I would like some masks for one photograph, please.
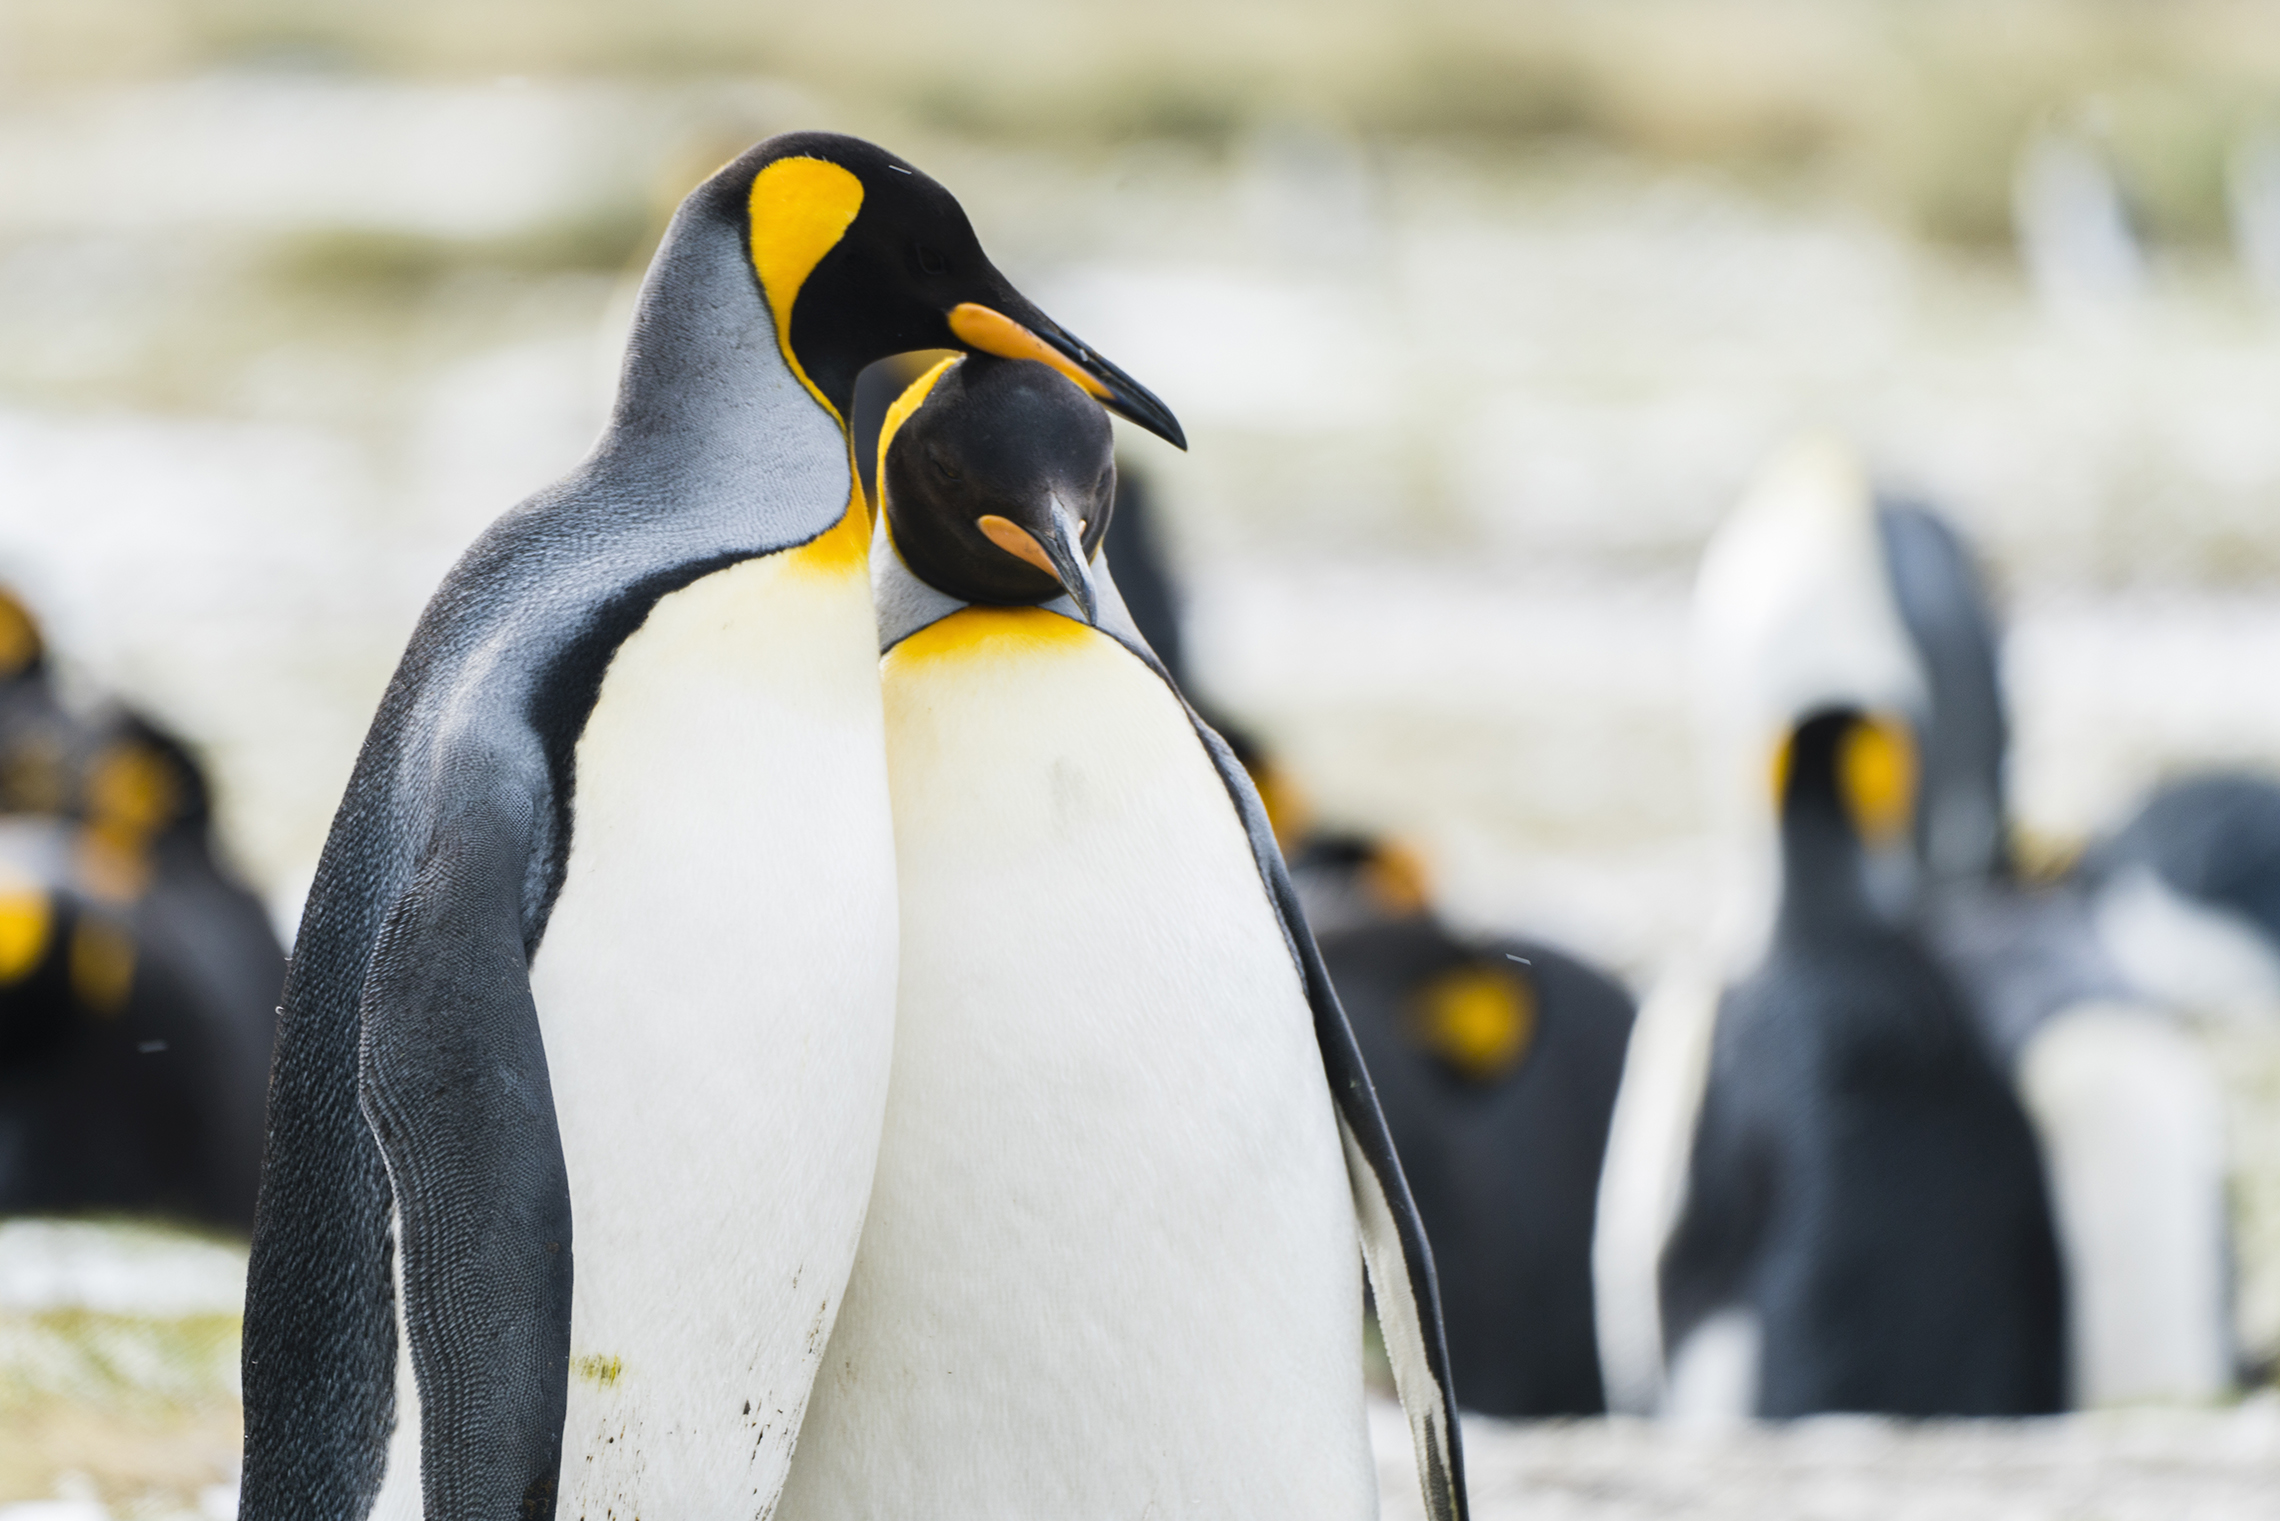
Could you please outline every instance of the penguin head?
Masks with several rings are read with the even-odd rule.
[[[1108,527],[1116,490],[1112,432],[1101,407],[1054,369],[1040,362],[977,357],[944,361],[913,385],[891,410],[883,436],[880,478],[886,521],[897,551],[915,576],[947,594],[985,605],[1039,604],[1067,594],[1090,622],[1098,622],[1098,592],[1089,565]]]
[[[803,131],[765,140],[720,172],[707,187],[741,214],[749,255],[787,359],[804,381],[844,421],[850,415],[857,374],[867,365],[899,352],[945,348],[1037,362],[1054,369],[1106,407],[1184,449],[1179,423],[1159,399],[1027,302],[988,260],[961,206],[942,186],[899,158],[857,138]]]
[[[1785,871],[1784,912],[1815,906],[1831,894],[1850,900],[1853,884],[1880,916],[1894,921],[1905,914],[1914,885],[1911,831],[1918,789],[1917,749],[1912,726],[1893,715],[1840,706],[1815,709],[1793,728],[1776,755],[1774,777]]]

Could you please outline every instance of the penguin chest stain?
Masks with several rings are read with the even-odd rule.
[[[869,593],[859,569],[836,575],[783,555],[737,564],[664,599],[614,657],[577,748],[572,838],[565,882],[531,973],[570,1182],[575,1251],[571,1386],[564,1455],[564,1515],[716,1513],[721,1494],[773,1496],[858,1236],[881,1122],[891,1044],[896,951],[892,848]]]
[[[1185,711],[1157,674],[1108,637],[1043,610],[966,610],[902,642],[883,668],[904,930],[894,1083],[864,1239],[785,1492],[785,1518],[888,1516],[1283,1514],[1329,1517],[1370,1515],[1376,1497],[1362,1415],[1358,1227],[1308,1003],[1235,809]]]

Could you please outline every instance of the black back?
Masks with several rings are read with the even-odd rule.
[[[1606,1410],[1594,1329],[1591,1249],[1600,1169],[1635,1006],[1622,988],[1587,965],[1538,943],[1511,939],[1465,941],[1424,914],[1325,933],[1322,956],[1352,1023],[1432,1250],[1438,1278],[1454,1389],[1463,1408],[1500,1417],[1581,1416]],[[1490,1077],[1451,1064],[1420,1027],[1420,999],[1450,977],[1510,980],[1532,1020],[1523,1053]]]
[[[1842,1410],[1914,1416],[2031,1415],[2060,1409],[2066,1383],[2063,1279],[2037,1143],[2019,1103],[1973,1033],[1958,994],[1913,936],[1879,916],[1863,887],[1863,853],[1834,786],[1834,746],[1854,715],[1824,713],[1801,726],[1782,814],[1783,888],[1775,935],[1763,965],[1722,1000],[1681,1218],[1661,1261],[1663,1323],[1668,1348],[1725,1306],[1753,1310],[1763,1331],[1758,1413],[1775,1418]]]

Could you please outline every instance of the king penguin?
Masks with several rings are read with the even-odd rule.
[[[2035,1131],[1980,1041],[1963,1002],[1925,950],[1877,904],[1870,863],[1909,823],[1912,743],[1904,726],[1847,709],[1823,709],[1798,724],[1777,763],[1781,880],[1773,935],[1764,961],[1722,998],[1689,1165],[1685,1205],[1661,1260],[1662,1322],[1683,1399],[1687,1341],[1729,1311],[1727,1337],[1756,1342],[1750,1408],[1772,1418],[1838,1411],[1917,1416],[2017,1416],[2056,1412],[2065,1402],[2066,1325],[2059,1254]]]
[[[591,456],[488,528],[451,572],[419,622],[359,757],[312,886],[284,995],[245,1319],[244,1517],[510,1516],[768,1515],[857,1246],[886,1099],[896,987],[896,893],[868,557],[871,530],[844,428],[858,371],[888,354],[933,346],[1017,354],[1058,368],[1106,405],[1178,444],[1179,427],[1162,404],[1035,309],[993,268],[951,194],[897,157],[849,137],[801,132],[761,142],[690,193],[645,278],[615,408]]]
[[[1098,550],[1114,501],[1110,429],[1099,408],[1042,365],[949,360],[913,385],[889,420],[875,568],[903,933],[894,1073],[869,1218],[779,1513],[784,1518],[1214,1515],[1374,1516],[1378,1489],[1365,1423],[1362,1325],[1364,1256],[1419,1457],[1429,1517],[1464,1516],[1462,1474],[1429,1256],[1355,1045],[1320,965],[1257,799],[1236,760],[1184,702],[1132,623]]]

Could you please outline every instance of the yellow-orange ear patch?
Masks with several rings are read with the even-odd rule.
[[[93,763],[85,786],[87,805],[93,820],[111,830],[137,839],[154,833],[173,819],[181,805],[180,788],[173,768],[160,753],[146,745],[130,742],[109,746]]]
[[[952,354],[927,369],[898,396],[886,413],[880,431],[876,464],[881,500],[885,493],[887,452],[898,430],[918,410],[937,383],[964,356]]]
[[[1857,833],[1871,846],[1889,845],[1908,828],[1914,813],[1918,767],[1916,748],[1911,730],[1905,722],[1888,714],[1867,718],[1848,728],[1840,739],[1837,760],[1839,792]]]
[[[1497,967],[1477,964],[1454,968],[1419,987],[1408,1012],[1408,1027],[1413,1043],[1444,1061],[1471,1082],[1486,1083],[1500,1079],[1518,1066],[1532,1043],[1537,1021],[1533,989],[1519,978]]]
[[[1423,912],[1431,903],[1430,871],[1422,855],[1409,846],[1389,841],[1378,845],[1360,869],[1359,876],[1362,885],[1377,906],[1389,915],[1406,916]]]
[[[41,643],[37,626],[26,609],[15,598],[4,591],[0,591],[0,678],[14,676],[30,665],[40,652]]]
[[[802,384],[844,425],[844,420],[808,377],[790,344],[791,317],[800,289],[824,256],[838,243],[859,212],[865,194],[859,177],[840,165],[809,157],[791,157],[765,165],[754,178],[749,201],[751,257],[773,317],[782,355]]]
[[[0,987],[20,981],[37,967],[45,952],[51,929],[50,904],[45,894],[34,889],[0,888]]]

